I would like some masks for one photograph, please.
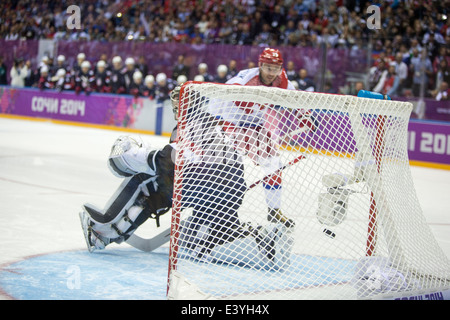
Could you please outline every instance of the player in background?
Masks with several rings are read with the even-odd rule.
[[[112,67],[110,79],[111,92],[113,93],[120,94],[125,94],[126,90],[125,80],[123,72],[122,58],[119,56],[115,56],[112,60]]]
[[[224,130],[233,140],[238,151],[249,156],[256,164],[262,167],[266,175],[276,172],[281,166],[277,145],[277,135],[273,132],[276,115],[276,111],[256,103],[239,102],[235,101],[234,105],[235,109],[224,113],[220,110],[209,110],[218,119],[223,120]],[[294,86],[288,79],[283,66],[283,58],[281,52],[276,49],[267,48],[259,55],[258,67],[240,71],[237,75],[225,83],[246,86],[263,86],[274,87],[291,90],[295,90]],[[293,227],[294,223],[292,219],[287,218],[281,211],[282,178],[280,170],[263,184],[268,208],[268,222],[281,222],[287,227]],[[254,150],[255,145],[261,146]]]
[[[87,96],[88,95],[92,92],[95,85],[95,74],[93,70],[91,70],[91,65],[89,61],[86,60],[81,63],[81,68],[75,75],[75,92],[76,94],[80,94],[80,92],[84,92]]]
[[[97,64],[95,70],[95,90],[96,92],[105,93],[110,93],[111,91],[111,73],[108,69],[105,61],[104,60],[100,60]]]

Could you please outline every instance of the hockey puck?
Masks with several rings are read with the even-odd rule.
[[[324,230],[323,228],[323,233],[329,237],[333,239],[335,238],[336,234],[330,230],[326,228]]]

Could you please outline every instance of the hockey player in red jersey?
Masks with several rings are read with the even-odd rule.
[[[268,208],[268,220],[271,222],[280,222],[284,224],[288,227],[294,226],[294,222],[282,214],[281,207],[282,178],[279,169],[281,164],[276,141],[277,137],[273,131],[276,120],[276,112],[270,108],[254,103],[243,102],[235,101],[234,105],[241,109],[225,115],[221,113],[217,113],[214,115],[224,121],[224,129],[233,139],[238,151],[247,155],[257,164],[263,168],[266,174],[275,173],[263,185],[265,191],[266,201]],[[249,86],[261,86],[276,87],[284,89],[295,90],[294,86],[288,79],[285,71],[282,66],[283,60],[281,52],[276,49],[267,48],[259,55],[258,67],[240,71],[237,75],[225,83],[230,84]],[[261,146],[255,150],[254,145]]]
[[[240,71],[236,76],[227,81],[227,84],[234,84],[250,86],[257,86],[261,85],[286,89],[295,90],[294,86],[287,78],[286,72],[282,66],[283,64],[283,60],[281,52],[276,49],[267,48],[259,55],[258,67]]]

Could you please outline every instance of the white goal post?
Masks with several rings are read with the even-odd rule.
[[[168,299],[384,299],[432,297],[449,299],[450,279],[450,263],[436,241],[423,215],[412,180],[407,151],[407,127],[412,108],[410,103],[350,96],[307,92],[259,86],[243,86],[188,82],[180,90],[178,117],[178,130],[168,276]]]

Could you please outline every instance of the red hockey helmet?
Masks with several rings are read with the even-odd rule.
[[[276,49],[267,48],[260,54],[259,58],[259,62],[262,63],[272,64],[281,65],[283,64],[283,59],[280,51]]]

